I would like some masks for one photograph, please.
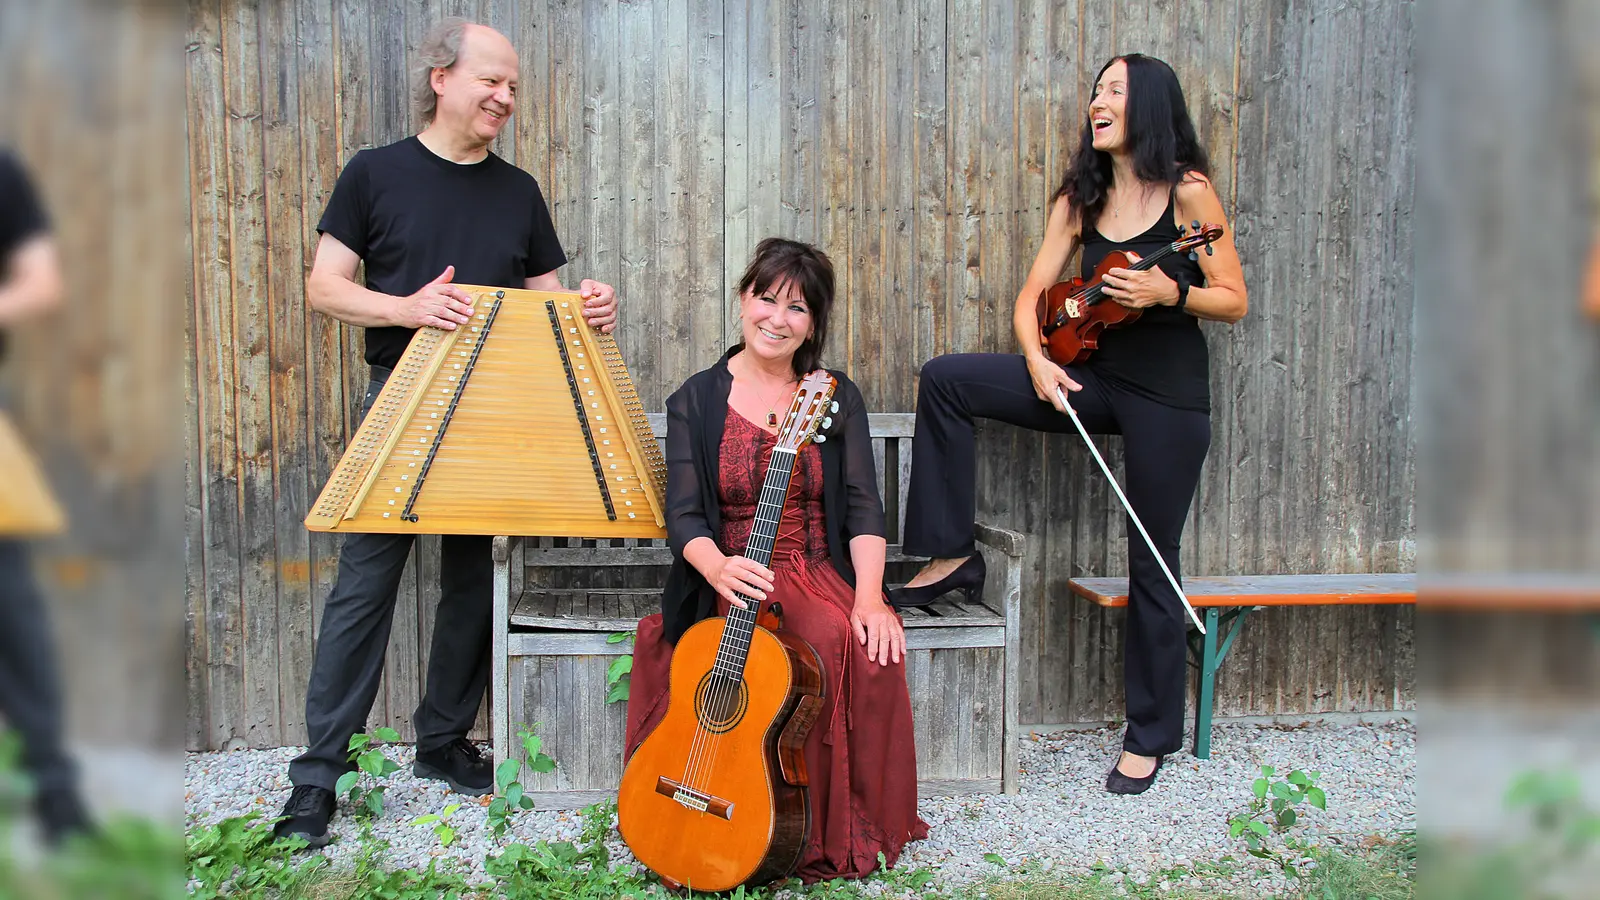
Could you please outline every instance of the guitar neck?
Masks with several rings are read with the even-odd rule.
[[[744,556],[769,568],[797,453],[793,450],[779,448],[772,452]],[[746,609],[730,608],[715,666],[730,677],[741,677],[761,604],[756,599],[740,594],[747,604]]]

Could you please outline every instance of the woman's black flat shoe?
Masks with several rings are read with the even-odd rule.
[[[916,607],[929,605],[945,594],[957,590],[963,591],[968,602],[981,602],[984,582],[986,575],[986,566],[982,553],[974,553],[949,574],[939,581],[932,584],[914,587],[903,586],[886,591],[890,604],[896,608]]]
[[[1106,791],[1116,794],[1134,795],[1143,793],[1153,785],[1163,763],[1164,757],[1157,756],[1155,765],[1150,774],[1142,778],[1135,778],[1122,773],[1116,764],[1107,776]]]

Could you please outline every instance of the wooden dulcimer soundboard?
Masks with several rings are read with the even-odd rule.
[[[579,294],[458,285],[474,300],[472,320],[454,330],[419,328],[304,522],[313,531],[664,538],[665,463],[614,339],[586,324]]]

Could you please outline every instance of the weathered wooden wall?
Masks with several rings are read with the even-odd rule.
[[[315,625],[336,564],[337,540],[304,532],[299,520],[340,452],[365,379],[357,334],[307,310],[301,288],[317,221],[341,165],[357,150],[412,133],[406,99],[406,54],[438,15],[463,13],[507,32],[522,54],[522,100],[497,151],[540,178],[571,261],[562,277],[610,280],[622,296],[621,344],[648,408],[720,352],[732,330],[731,288],[757,239],[774,233],[817,242],[835,258],[842,300],[828,356],[860,382],[873,411],[911,411],[919,365],[939,352],[1012,349],[1008,312],[1042,233],[1047,203],[1074,141],[1094,73],[1109,54],[1139,50],[1167,58],[1180,74],[1234,222],[1252,296],[1252,314],[1237,327],[1206,326],[1213,353],[1214,443],[1185,551],[1185,571],[1233,573],[1384,570],[1410,565],[1412,536],[1411,325],[1411,3],[1250,0],[1223,3],[918,0],[888,4],[486,0],[482,3],[194,0],[189,11],[188,102],[193,243],[189,483],[190,745],[290,744],[303,740],[302,703]],[[1023,721],[1063,723],[1120,716],[1120,617],[1068,599],[1067,577],[1123,571],[1122,519],[1087,455],[1070,440],[990,426],[980,484],[984,518],[1032,533],[1037,552],[1026,582]],[[1263,614],[1246,634],[1218,689],[1221,714],[1383,709],[1409,705],[1410,613],[1360,609]],[[425,543],[403,588],[383,691],[371,721],[403,726],[416,699],[436,586],[436,556]]]

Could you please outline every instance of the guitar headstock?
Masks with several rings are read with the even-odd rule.
[[[1195,220],[1188,229],[1180,225],[1179,230],[1181,237],[1171,245],[1172,252],[1181,254],[1186,253],[1192,254],[1203,246],[1208,256],[1212,254],[1211,244],[1225,235],[1223,226],[1212,223],[1202,224]]]
[[[837,385],[835,379],[825,370],[819,369],[807,375],[802,381],[776,439],[776,449],[797,452],[808,442],[814,439],[819,443],[826,439],[817,434],[819,430],[828,427],[832,421],[829,414],[837,410],[837,404],[831,401]]]

